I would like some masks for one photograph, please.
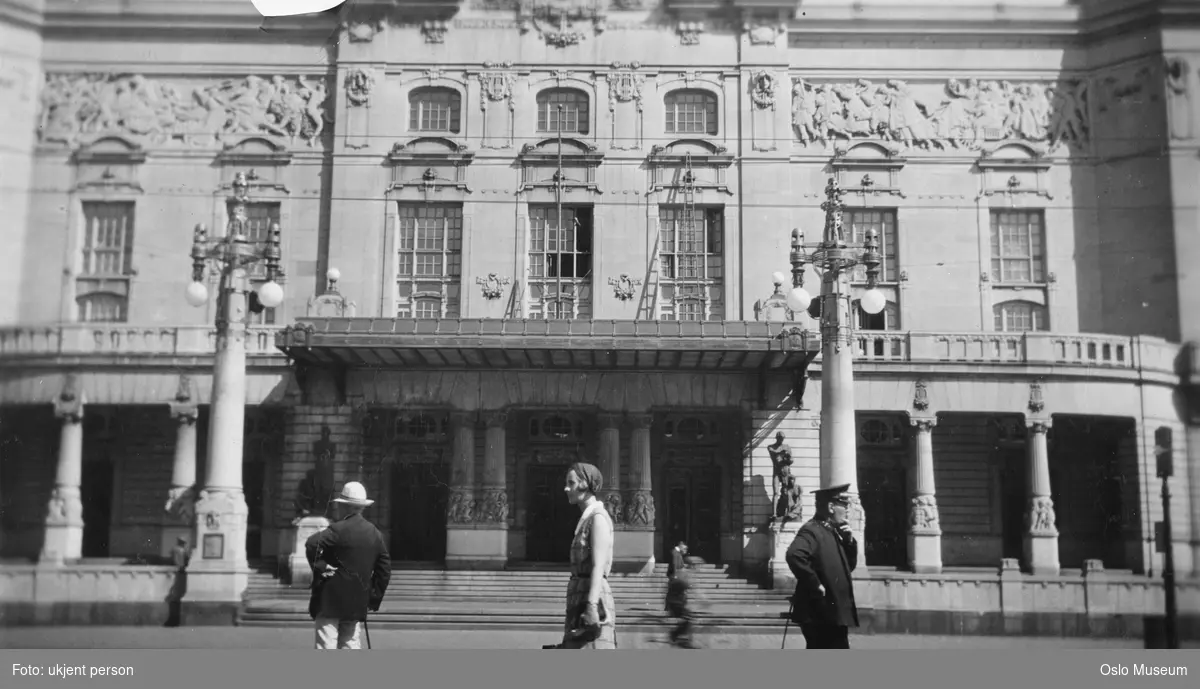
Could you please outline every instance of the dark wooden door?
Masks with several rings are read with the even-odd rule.
[[[568,466],[531,465],[527,469],[526,554],[526,560],[532,562],[565,563],[570,561],[570,548],[576,526],[581,513],[578,507],[570,504],[564,491],[565,478]]]
[[[110,532],[112,517],[115,466],[112,460],[106,457],[84,461],[82,465],[81,487],[82,516],[84,523],[82,538],[82,557],[104,558],[110,556]]]
[[[907,566],[907,542],[909,494],[904,453],[874,453],[860,458],[858,480],[860,498],[865,515],[864,554],[867,563],[872,566],[903,568]]]
[[[446,511],[448,500],[448,466],[444,463],[396,463],[391,470],[391,532],[390,555],[396,561],[443,562],[446,554]]]
[[[663,544],[664,557],[668,562],[671,549],[681,541],[687,544],[691,556],[697,557],[709,563],[720,562],[720,469],[716,467],[668,467],[665,478],[667,538]]]
[[[1023,544],[1025,529],[1025,514],[1028,503],[1027,465],[1026,454],[1023,449],[1002,449],[998,458],[1000,466],[1002,557],[1014,559],[1024,562]]]
[[[248,560],[255,561],[262,557],[262,541],[264,521],[265,462],[253,461],[243,463],[243,490],[248,510],[246,540],[245,546]]]

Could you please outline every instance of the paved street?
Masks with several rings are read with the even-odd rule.
[[[255,628],[222,628],[166,629],[154,627],[37,627],[0,629],[0,648],[161,648],[274,649],[307,648],[312,644],[312,632],[303,629]],[[992,649],[1025,648],[1029,649],[1142,648],[1141,639],[1074,639],[1018,637],[969,637],[877,635],[851,637],[852,647],[864,649],[932,649],[937,648]],[[437,630],[373,630],[371,638],[374,649],[538,649],[544,644],[557,642],[552,632],[496,632]],[[776,634],[701,635],[698,640],[703,647],[727,649],[778,649],[782,630]],[[627,633],[617,637],[622,648],[669,649],[661,640],[666,634],[665,628],[663,634]],[[793,630],[788,634],[788,648],[804,648],[803,638]]]

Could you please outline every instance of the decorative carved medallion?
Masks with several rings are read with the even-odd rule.
[[[609,278],[608,282],[614,289],[614,296],[621,301],[627,301],[635,297],[636,291],[636,287],[642,283],[641,279],[632,278],[627,274],[622,274],[616,278]]]
[[[793,83],[793,122],[799,142],[806,145],[815,142],[826,143],[833,139],[881,139],[923,149],[980,148],[985,142],[1015,139],[1048,143],[1052,148],[1066,141],[1081,142],[1089,139],[1088,81],[1075,80],[1051,83],[964,80],[950,79],[942,88],[943,94],[930,98],[918,93],[928,87],[914,88],[902,80],[890,79],[880,85],[862,78],[853,83],[813,84],[798,78]]]
[[[434,44],[443,44],[448,28],[447,22],[430,20],[422,23],[421,30],[427,43]]]
[[[347,73],[344,83],[348,101],[351,106],[369,106],[370,95],[376,83],[375,71],[367,68],[354,68]]]
[[[136,75],[48,74],[43,92],[39,131],[40,141],[77,145],[87,138],[116,134],[155,145],[181,144],[199,147],[258,134],[305,142],[310,147],[319,141],[329,117],[326,113],[327,88],[323,78],[248,77],[204,85],[195,85]]]
[[[475,283],[481,286],[482,293],[485,298],[490,300],[499,299],[503,293],[503,287],[511,282],[510,277],[500,277],[495,273],[490,273],[484,278],[476,278]]]
[[[354,21],[343,23],[343,29],[345,30],[350,42],[371,42],[377,33],[382,32],[384,28],[384,22],[380,20],[372,20],[368,21]]]
[[[1028,404],[1029,410],[1034,413],[1041,413],[1045,408],[1042,387],[1040,381],[1035,381],[1030,384],[1030,392]]]
[[[929,402],[926,382],[919,380],[915,382],[915,390],[913,402],[913,407],[920,411],[926,411],[929,407]]]
[[[489,102],[496,102],[507,100],[510,109],[514,108],[512,98],[513,88],[516,78],[512,72],[508,71],[512,66],[511,62],[494,63],[496,62],[488,62],[483,65],[488,71],[480,73],[478,77],[482,88],[482,97],[481,108],[486,109]]]
[[[1026,518],[1026,527],[1029,534],[1036,537],[1050,537],[1058,535],[1055,511],[1053,501],[1049,496],[1035,496],[1030,499],[1029,508]]]
[[[592,0],[520,0],[518,12],[518,22],[523,34],[532,28],[537,30],[547,44],[560,48],[579,44],[588,38],[584,28],[590,21],[594,33],[598,35],[607,29],[607,21],[604,3],[599,3]]]
[[[777,81],[775,76],[769,72],[765,71],[760,71],[753,75],[752,82],[751,99],[755,106],[761,109],[769,108],[774,109],[776,104],[776,91]]]
[[[703,22],[680,22],[677,27],[677,32],[680,38],[680,45],[695,45],[699,43],[700,34],[704,32],[704,26]]]
[[[630,491],[631,496],[626,507],[626,514],[624,522],[629,526],[645,528],[653,528],[655,524],[655,508],[653,494],[649,491],[641,490]]]
[[[458,487],[452,488],[447,510],[447,522],[451,524],[469,524],[474,523],[477,506],[477,502],[474,498],[472,488]]]
[[[786,34],[787,28],[785,23],[779,23],[775,24],[755,22],[745,22],[742,28],[743,32],[747,34],[752,45],[774,45],[779,37]]]
[[[474,514],[476,523],[493,524],[503,524],[507,522],[509,511],[507,492],[503,489],[496,488],[485,489],[480,499],[476,502]]]
[[[915,535],[936,535],[941,533],[939,514],[935,496],[931,495],[918,495],[911,499],[909,530]]]
[[[609,85],[609,106],[612,111],[617,102],[625,102],[636,101],[638,109],[642,110],[642,91],[645,80],[645,76],[635,73],[641,66],[640,62],[626,63],[613,62],[612,67],[615,71],[605,76]]]

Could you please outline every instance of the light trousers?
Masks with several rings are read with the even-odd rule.
[[[343,621],[335,619],[318,617],[314,620],[315,624],[315,649],[322,650],[342,649],[361,650],[361,632],[363,623],[355,621]]]

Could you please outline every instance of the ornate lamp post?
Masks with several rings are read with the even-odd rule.
[[[803,233],[798,229],[793,230],[790,256],[793,288],[787,295],[787,305],[794,313],[807,310],[813,298],[803,287],[805,265],[811,264],[822,278],[819,302],[822,356],[821,384],[820,472],[822,486],[850,483],[852,525],[861,540],[865,519],[857,491],[855,407],[854,403],[852,335],[853,301],[850,284],[850,270],[860,264],[866,267],[868,290],[861,296],[860,305],[867,314],[879,314],[886,305],[886,298],[876,287],[881,259],[874,230],[868,231],[864,245],[846,243],[843,228],[841,190],[835,179],[831,178],[826,188],[826,200],[821,207],[825,212],[825,223],[822,241],[814,245],[805,246]]]
[[[233,182],[234,203],[224,236],[210,239],[204,224],[196,225],[192,251],[193,281],[185,291],[188,304],[201,308],[208,300],[208,290],[202,281],[209,266],[219,270],[215,351],[208,446],[209,450],[204,486],[196,502],[196,546],[200,549],[192,559],[188,572],[197,574],[189,579],[190,600],[229,601],[239,599],[248,573],[245,546],[248,510],[243,492],[242,469],[246,384],[246,321],[253,299],[246,268],[261,261],[266,265],[267,279],[254,296],[263,307],[272,308],[283,302],[283,291],[275,279],[280,276],[280,228],[272,223],[266,241],[256,243],[248,239],[249,224],[247,219],[248,185],[246,175],[238,172]]]

